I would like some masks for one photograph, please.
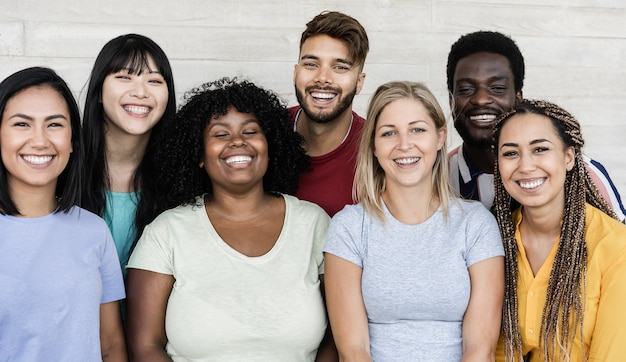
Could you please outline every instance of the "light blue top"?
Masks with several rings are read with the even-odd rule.
[[[360,204],[347,206],[332,218],[324,251],[340,257],[362,268],[362,293],[368,319],[371,355],[372,359],[377,362],[418,361],[459,361],[462,356],[462,321],[470,298],[470,281],[468,268],[473,264],[492,257],[504,255],[500,234],[494,217],[481,203],[463,200],[451,201],[448,219],[445,220],[441,208],[425,221],[416,225],[404,224],[395,219],[384,205],[385,224],[366,213]]]
[[[109,190],[105,191],[106,205],[103,216],[110,230],[114,240],[118,257],[124,277],[126,276],[126,268],[131,252],[131,247],[137,235],[137,230],[135,224],[135,216],[140,194],[139,191],[128,193],[113,192]]]
[[[100,305],[125,298],[123,281],[110,232],[102,219],[96,215],[74,206],[69,213],[59,212],[36,218],[28,218],[0,215],[0,361],[98,361],[102,359],[100,345]]]

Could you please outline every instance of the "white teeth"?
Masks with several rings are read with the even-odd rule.
[[[146,106],[138,106],[128,105],[123,107],[125,111],[137,114],[146,114],[150,112],[151,108]]]
[[[492,121],[496,119],[496,115],[488,114],[485,114],[481,115],[469,116],[470,120],[474,121],[478,121],[483,122]]]
[[[518,182],[520,186],[521,187],[525,189],[530,189],[535,188],[541,185],[545,182],[545,179],[544,179],[533,180],[535,181],[526,182],[520,181]]]
[[[405,165],[417,162],[421,159],[417,157],[413,158],[408,158],[396,159],[394,160],[396,163]]]
[[[316,93],[311,93],[311,96],[315,98],[327,99],[331,99],[335,97],[337,95],[330,93],[320,93],[314,92]]]
[[[234,156],[226,159],[225,162],[229,164],[238,164],[249,163],[252,159],[252,157],[248,156]]]
[[[51,161],[53,157],[54,156],[36,156],[30,155],[28,156],[23,156],[23,159],[27,162],[33,164],[40,165],[45,164]]]

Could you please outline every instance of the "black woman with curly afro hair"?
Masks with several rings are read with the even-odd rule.
[[[213,360],[269,360],[314,361],[328,326],[321,291],[324,268],[322,250],[329,221],[328,215],[317,205],[291,196],[296,190],[299,174],[308,168],[308,159],[302,146],[302,138],[288,127],[286,107],[277,95],[246,80],[223,78],[194,89],[186,95],[187,102],[177,113],[175,122],[165,132],[156,158],[167,210],[146,227],[128,264],[128,335],[130,356],[142,360],[187,360],[191,358]]]
[[[505,248],[505,293],[503,310],[502,337],[496,356],[496,361],[622,361],[626,352],[626,315],[623,311],[623,302],[626,297],[626,228],[599,192],[585,166],[582,150],[584,144],[579,123],[571,114],[553,103],[539,100],[525,100],[496,120],[494,131],[496,162],[494,175],[495,193],[494,209]],[[522,206],[512,211],[512,200]]]

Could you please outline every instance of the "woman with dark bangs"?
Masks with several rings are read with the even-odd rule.
[[[302,146],[302,138],[288,127],[286,108],[275,94],[246,81],[225,78],[205,85],[193,91],[186,105],[180,109],[156,155],[160,181],[168,190],[168,207],[176,207],[162,213],[146,228],[130,258],[127,282],[128,298],[128,340],[131,359],[141,361],[314,361],[327,326],[321,286],[324,269],[322,253],[329,217],[319,206],[293,197],[300,173],[308,167],[308,159]]]
[[[142,35],[126,34],[110,40],[99,53],[92,70],[85,103],[83,125],[83,134],[85,145],[85,159],[86,185],[82,200],[83,207],[103,217],[112,232],[123,273],[134,244],[144,228],[157,214],[157,195],[154,166],[151,159],[156,147],[156,141],[165,123],[173,119],[175,112],[175,93],[172,71],[166,54],[154,41]]]

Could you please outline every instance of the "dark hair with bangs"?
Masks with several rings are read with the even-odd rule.
[[[211,120],[224,115],[233,108],[240,112],[254,114],[266,138],[269,158],[267,170],[263,178],[263,189],[269,193],[295,194],[297,187],[300,173],[308,169],[309,160],[302,145],[304,139],[288,126],[287,108],[276,94],[268,90],[263,89],[248,81],[235,78],[224,78],[205,84],[186,93],[185,98],[188,102],[176,113],[176,121],[170,124],[161,140],[161,146],[156,154],[157,175],[166,200],[162,210],[186,204],[194,204],[197,196],[213,193],[211,182],[204,168],[198,167],[201,157],[204,153],[204,131]]]
[[[133,179],[135,190],[142,190],[136,213],[135,224],[138,230],[137,237],[139,237],[144,227],[158,215],[156,211],[155,200],[158,195],[154,183],[155,176],[151,158],[157,146],[156,142],[166,122],[173,120],[176,111],[174,81],[171,67],[165,52],[150,38],[136,34],[126,34],[112,39],[102,48],[95,61],[91,74],[86,97],[83,117],[83,136],[85,143],[85,159],[86,185],[83,197],[83,207],[99,215],[103,213],[106,203],[104,191],[109,187],[109,177],[106,156],[104,111],[102,101],[103,83],[108,75],[127,68],[130,74],[139,74],[152,70],[148,67],[150,57],[167,83],[169,97],[165,111],[160,121],[152,128],[150,138],[143,158],[135,172]]]
[[[67,165],[58,178],[55,195],[58,200],[58,207],[54,212],[67,212],[75,205],[80,205],[81,189],[81,170],[83,154],[81,147],[80,118],[79,108],[71,91],[67,84],[56,72],[49,68],[39,67],[34,67],[21,70],[9,76],[0,83],[0,118],[4,113],[7,102],[19,93],[31,87],[50,87],[64,98],[69,112],[72,135],[71,137],[72,149]],[[21,215],[12,199],[8,189],[7,172],[4,163],[0,162],[0,214]]]

